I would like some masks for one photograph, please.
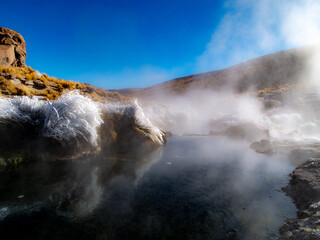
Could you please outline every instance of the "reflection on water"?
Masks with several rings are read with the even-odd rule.
[[[118,157],[102,156],[80,161],[41,163],[25,165],[15,168],[5,168],[0,173],[0,231],[3,239],[274,239],[278,233],[278,229],[287,217],[294,217],[296,209],[290,199],[279,190],[288,182],[288,174],[293,168],[280,156],[273,158],[258,154],[249,149],[246,143],[232,142],[223,138],[211,137],[172,137],[166,146],[142,157],[116,156]]]

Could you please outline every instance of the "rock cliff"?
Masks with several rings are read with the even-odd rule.
[[[2,27],[0,27],[0,65],[16,67],[21,67],[25,65],[26,55],[27,57],[26,50],[26,43],[23,37],[17,32],[13,30]]]

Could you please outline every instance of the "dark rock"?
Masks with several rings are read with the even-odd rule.
[[[34,80],[33,82],[33,86],[34,88],[39,90],[40,89],[45,89],[47,87],[46,84],[45,85],[42,81],[38,80]]]
[[[267,154],[265,155],[270,155],[274,154],[273,146],[270,140],[264,139],[258,142],[254,142],[249,146],[258,153]]]
[[[292,197],[295,203],[300,210],[305,210],[309,206],[315,202],[320,201],[320,163],[319,159],[311,160],[302,165],[294,170],[289,185],[282,189],[291,197]]]
[[[299,210],[298,213],[298,217],[295,219],[290,219],[280,228],[280,232],[281,236],[278,238],[282,240],[287,239],[320,239],[320,187],[320,159],[312,159],[307,162],[299,167],[292,173],[290,183],[285,187],[283,189],[294,201]]]
[[[173,133],[168,131],[166,131],[165,134],[167,138],[170,137],[174,136],[173,135]]]
[[[282,105],[283,104],[279,101],[274,99],[266,99],[262,101],[263,105],[264,105],[264,109],[267,110],[276,109],[281,107]]]

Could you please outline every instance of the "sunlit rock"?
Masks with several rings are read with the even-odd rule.
[[[26,56],[26,44],[23,37],[17,32],[13,30],[2,27],[0,27],[0,65],[8,66],[19,67],[23,66],[25,64]]]

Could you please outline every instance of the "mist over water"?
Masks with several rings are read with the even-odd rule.
[[[104,157],[87,159],[82,161],[58,162],[31,164],[1,171],[0,190],[0,228],[3,237],[10,238],[14,232],[12,228],[20,228],[19,234],[15,233],[16,238],[44,238],[49,232],[52,239],[72,239],[76,238],[113,239],[164,239],[192,239],[198,238],[205,239],[263,239],[277,236],[279,227],[287,217],[295,217],[295,206],[280,190],[288,180],[287,174],[294,168],[281,156],[270,157],[255,153],[246,143],[219,137],[172,137],[164,147],[142,157]],[[40,232],[32,227],[34,225],[46,231]]]
[[[289,174],[303,159],[295,162],[290,158],[293,149],[318,144],[319,118],[316,108],[319,97],[314,89],[306,88],[285,94],[280,105],[266,107],[266,101],[249,92],[239,94],[228,86],[222,91],[188,91],[185,95],[177,96],[160,93],[159,99],[151,104],[144,99],[125,104],[101,103],[95,102],[75,92],[68,93],[52,103],[24,97],[17,97],[10,99],[0,99],[0,106],[3,110],[0,117],[1,143],[1,159],[10,159],[17,153],[27,159],[25,164],[0,168],[0,230],[3,237],[21,239],[46,238],[49,233],[51,239],[151,239],[274,239],[279,235],[278,228],[289,218],[295,218],[297,209],[292,202],[281,190],[289,181]],[[256,152],[251,145],[267,139],[271,145],[272,154],[266,151],[264,155]],[[171,132],[172,136],[166,139],[165,132]],[[21,230],[18,234],[13,230],[17,228]]]
[[[3,167],[0,172],[0,229],[3,237],[10,239],[14,234],[17,239],[45,238],[49,232],[53,239],[133,239],[275,239],[278,235],[278,230],[285,220],[296,216],[296,208],[290,199],[281,190],[289,180],[288,174],[297,166],[289,157],[292,150],[298,147],[318,143],[319,117],[315,107],[318,100],[317,92],[311,90],[313,94],[306,94],[306,89],[286,95],[280,106],[266,108],[264,101],[251,94],[238,94],[227,88],[223,91],[190,91],[181,96],[160,95],[161,101],[151,104],[144,100],[138,100],[129,104],[97,103],[77,93],[69,93],[52,103],[24,97],[16,97],[12,99],[0,99],[0,107],[4,110],[1,117],[2,145],[2,159],[10,158],[15,151],[28,155],[28,161],[23,165]],[[260,154],[251,148],[252,143],[267,140],[276,147],[272,148],[273,154]],[[166,144],[165,132],[170,132],[174,135],[169,137]],[[17,226],[21,230],[18,235],[14,230]],[[39,232],[32,226],[37,226],[44,231]]]
[[[282,79],[290,85],[284,93],[278,85],[269,93],[261,97],[255,85],[242,86],[246,91],[238,92],[237,71],[225,76],[227,84],[216,90],[195,90],[196,81],[183,95],[176,95],[165,92],[158,92],[150,99],[138,99],[130,103],[95,102],[77,92],[70,92],[52,102],[26,97],[0,98],[0,165],[8,165],[0,167],[0,235],[4,239],[275,239],[279,235],[278,229],[287,219],[296,217],[296,208],[290,199],[281,190],[289,181],[288,173],[308,158],[294,159],[294,150],[320,146],[319,83],[319,47],[313,46],[304,50],[308,56],[299,75],[291,79]],[[248,34],[251,40],[258,36],[259,47],[266,51],[275,44],[277,38],[268,32],[275,22],[264,22],[261,17],[274,12],[278,14],[288,7],[290,14],[279,15],[278,29],[282,40],[288,47],[306,44],[315,44],[320,36],[317,25],[319,5],[316,1],[291,1],[282,1],[273,8],[277,1],[256,1],[235,1],[242,11],[225,17],[197,62],[201,70],[213,70],[212,59],[218,56],[229,43],[235,53],[228,63],[234,62],[241,55],[248,57],[256,55],[255,49],[230,44],[229,40],[244,36],[229,29],[243,29],[234,25],[245,12],[254,13],[253,21],[260,23]],[[287,76],[280,66],[274,75]],[[296,19],[304,19],[305,25],[295,24]],[[23,164],[11,164],[21,160]],[[297,35],[296,26],[301,32]]]
[[[268,130],[268,135],[262,135],[257,134],[252,140],[260,140],[263,138],[270,138],[270,140],[275,140],[284,139],[296,141],[319,141],[319,114],[316,107],[319,102],[319,98],[316,90],[309,87],[306,89],[299,89],[288,94],[279,106],[273,107],[269,109],[265,109],[265,102],[254,95],[244,94],[235,94],[230,91],[191,91],[185,95],[181,96],[164,95],[161,99],[162,104],[150,105],[146,104],[144,107],[146,116],[154,123],[162,129],[179,135],[188,134],[207,134],[211,131],[218,131],[222,132],[233,126],[240,126],[243,124],[249,124],[252,132],[256,129],[264,130]]]

